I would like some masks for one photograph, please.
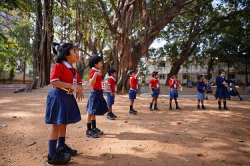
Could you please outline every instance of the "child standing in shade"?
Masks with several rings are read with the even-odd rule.
[[[207,88],[206,92],[205,99],[208,100],[208,94],[212,94],[213,93],[211,85],[210,78],[207,78],[206,81],[206,88],[207,86],[206,90]]]
[[[107,112],[108,112],[107,104],[104,98],[103,97],[103,89],[105,88],[105,84],[103,80],[103,75],[102,75],[100,70],[101,70],[103,65],[101,57],[97,55],[93,55],[90,59],[89,61],[89,65],[91,69],[89,73],[89,80],[92,87],[92,89],[89,95],[89,97],[86,110],[87,112],[87,127],[86,136],[88,137],[95,138],[104,133],[101,130],[96,127],[96,115],[103,115]]]
[[[197,78],[198,82],[197,80],[197,91],[198,89],[197,96],[198,101],[197,105],[197,109],[200,109],[200,104],[201,102],[202,106],[201,108],[204,109],[205,109],[204,103],[205,97],[206,88],[206,84],[205,84],[203,75],[198,75]]]
[[[130,87],[129,94],[130,104],[130,108],[129,113],[133,115],[136,115],[137,113],[138,112],[134,110],[133,107],[134,100],[136,99],[136,92],[138,88],[138,84],[137,81],[140,75],[140,68],[138,68],[138,72],[135,76],[135,74],[134,70],[130,70],[129,69],[128,74],[130,78]]]
[[[113,120],[118,117],[117,116],[113,114],[112,110],[112,106],[114,103],[115,98],[116,86],[116,71],[115,69],[111,69],[108,71],[108,75],[110,76],[108,80],[107,98],[107,102],[108,110],[109,110],[107,115],[107,119],[112,120]]]
[[[169,82],[170,94],[169,109],[170,110],[172,110],[172,102],[173,98],[175,100],[176,108],[177,110],[181,110],[181,109],[178,105],[177,99],[178,97],[178,87],[181,87],[181,92],[182,90],[183,89],[181,85],[177,80],[176,78],[177,78],[175,73],[170,73],[170,75],[171,79],[170,77],[168,84]]]
[[[221,104],[221,100],[223,100],[224,107],[223,108],[224,110],[228,110],[228,108],[226,106],[226,100],[227,98],[230,99],[230,95],[227,88],[228,88],[229,81],[225,78],[226,74],[225,70],[221,69],[218,72],[219,76],[216,79],[216,83],[217,87],[216,89],[216,93],[215,95],[217,99],[218,97],[218,109],[221,110],[222,110]]]
[[[50,132],[48,146],[49,144],[48,164],[65,164],[69,162],[72,156],[76,155],[77,151],[72,149],[65,144],[66,128],[68,124],[76,123],[81,120],[80,112],[76,100],[81,100],[84,98],[82,91],[82,81],[78,74],[78,71],[74,68],[73,63],[78,61],[79,58],[78,47],[70,43],[63,43],[61,44],[53,43],[53,52],[57,55],[56,64],[53,65],[50,77],[50,82],[53,87],[51,91],[48,94],[47,99],[45,119],[45,123],[52,124],[52,128]],[[73,91],[76,91],[76,99],[73,94],[72,95]],[[58,147],[56,147],[58,142]]]
[[[150,104],[149,110],[152,111],[153,111],[153,108],[152,110],[153,103],[155,103],[154,106],[154,111],[155,110],[159,111],[158,107],[157,106],[157,98],[159,97],[160,89],[160,83],[158,79],[159,75],[158,76],[158,72],[154,71],[152,74],[152,78],[153,77],[150,81],[149,84],[149,88],[151,92],[152,100]]]

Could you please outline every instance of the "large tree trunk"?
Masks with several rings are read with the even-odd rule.
[[[42,87],[48,85],[50,82],[50,76],[51,58],[51,46],[53,38],[53,17],[52,13],[53,7],[53,0],[46,0],[48,1],[44,1],[44,6],[43,25],[43,30],[42,39],[39,51],[40,51],[41,58],[40,65],[40,70],[39,79],[40,87]]]
[[[30,88],[33,89],[37,88],[37,78],[39,74],[39,62],[40,57],[39,48],[41,43],[42,31],[42,7],[41,0],[36,0],[36,22],[35,35],[33,49],[33,81]]]
[[[212,69],[215,58],[214,57],[210,57],[208,64],[207,73],[207,78],[211,79],[212,77],[211,71]]]
[[[112,26],[103,3],[102,0],[97,0],[102,10],[104,18],[107,23],[110,30],[114,34],[113,41],[113,56],[118,58],[113,58],[115,66],[118,72],[118,77],[117,88],[118,92],[122,92],[123,93],[128,91],[129,87],[127,71],[130,70],[135,70],[141,57],[145,54],[147,55],[146,51],[158,35],[160,31],[180,13],[180,10],[186,5],[193,2],[192,1],[178,0],[173,4],[165,14],[156,21],[149,27],[149,25],[146,25],[147,30],[143,36],[141,42],[134,41],[132,36],[134,16],[136,12],[136,7],[138,3],[146,3],[146,1],[126,0],[119,0],[116,7],[113,0],[111,0],[112,7],[115,11],[115,15],[113,19],[113,26]],[[147,24],[148,24],[148,18],[145,18]]]

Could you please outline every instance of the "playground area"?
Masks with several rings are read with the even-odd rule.
[[[107,120],[105,116],[97,117],[97,127],[104,131],[104,135],[99,138],[86,138],[85,134],[86,128],[86,111],[87,95],[83,101],[78,102],[82,117],[82,121],[76,124],[69,125],[67,129],[67,134],[66,143],[71,147],[78,150],[78,155],[72,158],[68,165],[73,166],[160,166],[196,166],[200,165],[209,166],[233,166],[238,165],[245,166],[249,166],[250,160],[250,113],[249,108],[250,102],[249,93],[242,90],[240,92],[243,96],[243,102],[237,98],[233,98],[227,102],[229,110],[220,112],[217,108],[217,102],[212,95],[205,102],[206,110],[196,110],[196,98],[192,95],[196,94],[196,88],[185,88],[183,92],[180,92],[179,105],[183,110],[168,110],[168,103],[167,90],[163,90],[163,96],[159,97],[158,106],[161,111],[148,111],[149,103],[151,98],[138,96],[134,108],[138,111],[138,115],[131,115],[128,113],[129,107],[128,95],[116,95],[115,104],[113,108],[114,112],[119,117],[115,120]],[[46,160],[48,149],[48,136],[51,126],[44,123],[46,98],[48,89],[31,92],[16,93],[0,92],[0,166],[40,166],[47,165]],[[146,86],[143,92],[147,93]]]

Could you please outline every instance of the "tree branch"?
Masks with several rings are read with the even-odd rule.
[[[101,9],[105,20],[108,25],[109,28],[111,32],[116,33],[114,34],[118,34],[117,30],[112,26],[108,16],[107,14],[103,3],[102,0],[98,0],[99,5]]]
[[[112,6],[115,11],[117,17],[120,22],[121,20],[121,16],[113,0],[110,0]]]

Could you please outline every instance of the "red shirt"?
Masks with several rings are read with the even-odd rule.
[[[92,86],[92,89],[101,90],[103,90],[102,86],[102,82],[103,78],[102,80],[102,75],[97,75],[95,84]],[[95,72],[101,72],[95,68],[92,68],[89,73],[89,80],[91,80],[94,75]]]
[[[152,88],[159,88],[159,80],[158,79],[152,78],[149,83],[150,84]]]
[[[178,89],[179,82],[177,80],[173,81],[175,80],[171,78],[169,80],[169,87],[172,89]],[[171,83],[174,82],[173,84]]]
[[[111,77],[109,77],[108,81],[108,85],[112,87],[111,88],[112,92],[116,92],[116,85],[114,84],[116,84],[115,80],[116,82],[115,77],[114,79],[111,75]],[[109,86],[107,90],[108,91],[110,91]]]
[[[137,82],[137,78],[135,77],[130,77],[130,88],[137,90],[138,88]]]
[[[77,70],[70,65],[70,64],[65,61],[61,62],[63,63],[57,63],[53,65],[50,77],[50,83],[54,82],[55,81],[60,81],[68,83],[73,84],[73,80],[74,76],[73,74],[75,74],[75,76],[77,79],[77,84],[83,83],[82,82],[82,80],[79,75]]]

